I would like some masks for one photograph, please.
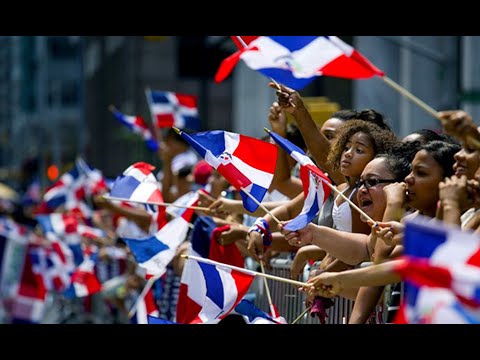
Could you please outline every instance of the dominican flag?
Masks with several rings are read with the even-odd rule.
[[[169,222],[153,236],[143,239],[138,239],[122,237],[129,247],[140,267],[145,268],[148,275],[154,275],[163,274],[166,270],[166,268],[175,255],[178,247],[186,238],[187,233],[189,229],[189,224],[183,217],[177,217]]]
[[[29,243],[24,254],[23,267],[21,271],[20,281],[15,291],[15,295],[12,299],[10,315],[13,323],[40,323],[44,313],[47,290],[42,277],[35,273],[34,268],[34,258],[30,255],[38,246]]]
[[[182,275],[176,314],[178,323],[217,323],[228,314],[247,292],[253,278],[247,271],[247,274],[227,269],[218,269],[214,266],[189,259],[185,264]],[[219,245],[215,238],[218,228],[212,218],[207,216],[200,216],[195,221],[191,239],[191,246],[189,254],[242,268],[244,267],[244,260],[235,244],[224,246]]]
[[[405,280],[405,300],[397,315],[396,322],[421,323],[480,323],[480,236],[443,223],[439,221],[418,217],[406,224],[404,241],[405,249],[405,261],[399,262],[395,269]]]
[[[188,129],[194,131],[199,131],[201,126],[200,120],[198,116],[197,101],[197,96],[191,95],[164,91],[146,90],[147,99],[154,122],[155,127],[159,129],[164,128],[176,127],[180,129]]]
[[[39,278],[39,282],[42,282],[44,287],[48,291],[62,292],[70,286],[71,282],[71,275],[75,268],[73,257],[73,254],[67,246],[58,241],[54,241],[48,246],[36,246],[31,248],[28,254],[31,258],[33,273]]]
[[[251,212],[255,212],[258,206],[244,191],[248,192],[259,202],[261,202],[272,182],[275,170],[278,150],[276,146],[268,142],[243,135],[219,130],[188,134],[182,131],[180,133],[183,138],[214,168],[241,193],[244,208]],[[241,192],[242,188],[246,189]]]
[[[107,189],[106,182],[100,170],[94,168],[88,165],[82,158],[78,158],[75,163],[74,167],[69,171],[63,174],[58,181],[48,188],[43,197],[44,202],[41,205],[41,210],[47,213],[51,212],[61,205],[65,205],[65,209],[79,212],[85,218],[90,218],[92,210],[85,204],[85,197],[92,195],[96,195]]]
[[[65,291],[64,295],[68,298],[79,297],[83,297],[91,295],[101,291],[102,286],[96,274],[95,270],[97,258],[97,254],[91,254],[85,253],[83,262],[81,263],[73,273],[71,279],[72,285]]]
[[[150,151],[155,152],[159,149],[158,143],[142,117],[129,115],[124,114],[117,109],[111,105],[110,109],[115,118],[130,129],[133,132],[142,136],[145,141],[146,145]]]
[[[122,176],[117,177],[110,190],[110,196],[126,200],[130,200],[134,202],[156,202],[163,203],[164,201],[157,181],[152,171],[156,168],[152,165],[144,162],[137,162],[129,167],[124,171]]]
[[[314,218],[329,196],[331,189],[328,185],[331,181],[313,162],[305,153],[304,151],[286,139],[272,131],[268,131],[270,135],[278,145],[279,145],[293,158],[301,165],[300,170],[300,179],[301,177],[305,198],[303,208],[300,214],[285,225],[285,230],[294,231],[304,228]]]
[[[201,323],[207,323],[214,324],[219,322],[223,319],[230,313],[246,294],[255,277],[254,273],[248,270],[241,271],[225,267],[221,264],[207,260],[212,263],[201,262],[195,259],[189,258],[187,263],[191,267],[183,271],[179,297],[177,307],[177,322],[194,324]],[[182,293],[187,295],[185,298]]]
[[[247,46],[245,47],[236,38],[232,36],[240,50],[225,59],[221,64],[215,76],[215,82],[221,82],[228,76],[240,59],[249,67],[276,81],[296,90],[301,90],[317,76],[330,76],[351,79],[363,79],[372,77],[376,75],[383,76],[383,72],[376,67],[358,51],[335,36],[257,36],[241,37]]]

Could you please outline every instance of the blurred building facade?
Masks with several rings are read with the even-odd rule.
[[[5,36],[0,38],[0,164],[3,169],[10,169],[8,176],[16,176],[26,162],[33,163],[44,175],[46,166],[56,164],[59,168],[75,157],[81,147],[82,138],[81,73],[80,50],[78,37],[52,36]]]

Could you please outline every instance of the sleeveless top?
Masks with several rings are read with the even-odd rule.
[[[335,229],[342,231],[352,232],[352,215],[350,205],[346,200],[339,207],[337,204],[337,198],[341,195],[337,195],[334,200],[332,211],[332,216]],[[348,199],[351,199],[356,192],[355,188],[349,196]],[[348,187],[342,191],[342,194],[350,188]]]
[[[334,223],[333,219],[332,214],[334,203],[334,191],[331,191],[325,202],[321,208],[317,219],[317,224],[320,225],[328,227],[333,228]]]

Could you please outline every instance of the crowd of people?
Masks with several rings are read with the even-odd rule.
[[[162,169],[156,175],[165,203],[174,203],[193,194],[199,197],[198,208],[190,219],[193,225],[198,218],[210,218],[214,225],[215,240],[222,246],[235,244],[249,269],[258,270],[260,262],[268,269],[272,257],[283,256],[291,260],[290,277],[301,280],[306,268],[309,272],[308,284],[299,290],[306,293],[305,308],[332,306],[331,297],[344,297],[355,302],[348,320],[349,324],[382,323],[386,319],[375,316],[376,310],[403,281],[392,269],[391,264],[401,260],[404,223],[419,215],[461,227],[465,231],[480,232],[480,169],[480,134],[470,115],[460,110],[439,112],[438,116],[443,126],[443,133],[421,128],[401,140],[391,129],[384,116],[373,109],[338,111],[320,125],[314,121],[299,93],[282,85],[270,84],[277,92],[277,99],[270,108],[268,120],[271,130],[300,147],[328,177],[333,187],[314,220],[302,229],[291,231],[284,227],[302,211],[305,196],[298,165],[279,145],[275,175],[261,206],[253,214],[244,209],[239,192],[217,171],[198,155],[181,136],[171,129],[162,135],[158,153]],[[177,209],[109,200],[103,196],[109,191],[108,186],[92,176],[87,176],[73,206],[67,201],[54,207],[46,205],[45,198],[23,205],[20,212],[18,202],[0,201],[0,239],[2,243],[1,312],[3,322],[70,323],[84,322],[103,323],[132,323],[139,296],[153,303],[151,314],[173,322],[177,319],[176,308],[185,260],[181,255],[189,252],[191,232],[185,237],[162,276],[155,282],[147,296],[141,293],[147,284],[145,272],[127,245],[125,237],[148,238],[179,214]],[[80,294],[78,279],[88,273],[95,275],[96,289]],[[61,213],[63,228],[45,226],[40,218]],[[55,273],[47,284],[39,249],[48,263],[62,263],[60,267],[49,267]],[[256,281],[249,294],[253,303],[263,282]],[[25,311],[26,303],[20,303],[38,289],[38,296],[28,304],[30,311]],[[42,280],[26,282],[27,274],[41,274]],[[83,225],[102,232],[85,232]],[[294,122],[287,123],[287,112],[293,116]],[[66,295],[73,285],[74,296]],[[276,143],[267,135],[263,140]],[[361,263],[373,263],[363,268]],[[21,289],[29,286],[30,292]]]

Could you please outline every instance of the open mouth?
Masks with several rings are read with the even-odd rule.
[[[365,198],[364,199],[360,199],[359,204],[360,202],[360,207],[363,208],[371,206],[373,203],[373,201],[369,199]]]
[[[458,176],[462,175],[466,173],[466,168],[462,166],[457,166],[455,170],[455,175]]]

